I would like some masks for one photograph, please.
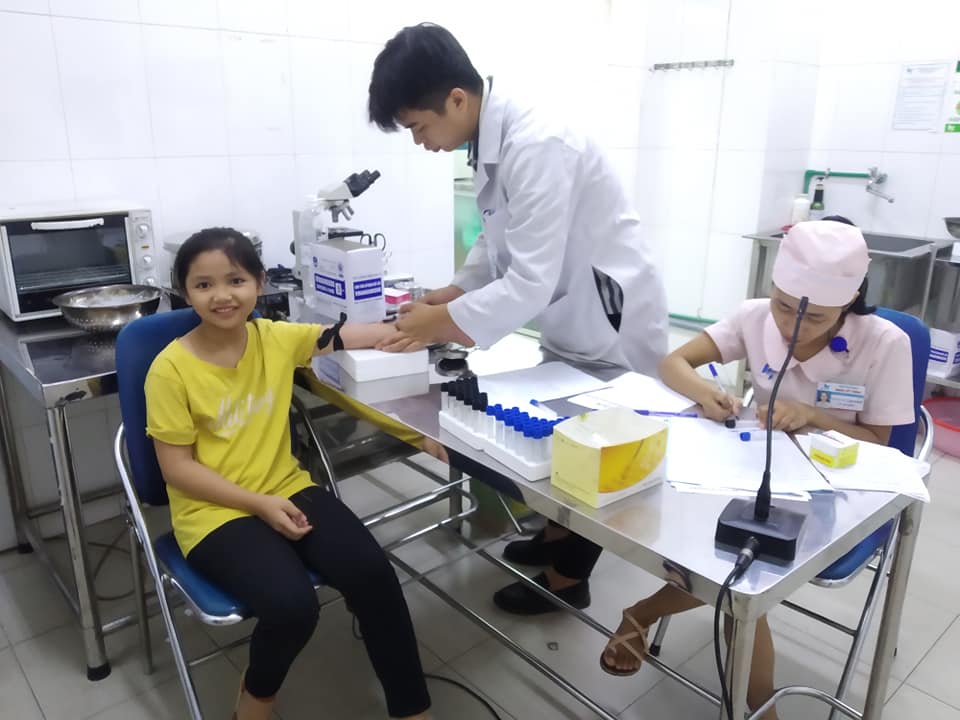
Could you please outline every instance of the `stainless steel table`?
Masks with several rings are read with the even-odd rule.
[[[73,587],[69,587],[54,571],[54,575],[68,600],[78,614],[84,639],[88,679],[100,680],[111,673],[105,652],[102,625],[92,583],[90,563],[87,556],[81,505],[66,416],[66,405],[117,392],[113,337],[107,336],[91,336],[69,326],[61,318],[17,324],[0,316],[0,363],[5,371],[0,376],[0,436],[19,548],[24,552],[33,547],[52,568],[41,537],[32,523],[16,449],[15,427],[11,419],[3,376],[12,377],[44,408],[66,537],[69,549]]]
[[[453,469],[465,471],[502,489],[515,489],[529,507],[664,580],[680,584],[695,597],[712,606],[736,555],[715,549],[713,536],[717,518],[729,499],[721,496],[680,493],[666,484],[597,510],[554,488],[545,480],[532,483],[438,427],[439,389],[435,384],[427,394],[367,406],[410,429],[442,443],[448,449]],[[863,717],[878,720],[881,716],[920,516],[921,504],[903,496],[869,492],[846,492],[816,497],[805,505],[809,515],[795,561],[786,568],[758,560],[732,589],[733,634],[728,655],[728,682],[733,692],[734,718],[747,716],[746,691],[756,620],[809,581],[887,521],[900,515],[899,533]],[[496,346],[488,352],[472,355],[471,368],[499,353]],[[798,688],[795,693],[814,696],[836,706],[826,694],[809,688]],[[496,357],[498,369],[512,369],[510,357]],[[681,677],[653,657],[650,662],[677,679]],[[623,372],[593,369],[592,373],[599,376]],[[596,705],[574,692],[578,698],[597,712]],[[717,702],[713,694],[699,688],[698,693]],[[588,619],[600,631],[604,627]]]

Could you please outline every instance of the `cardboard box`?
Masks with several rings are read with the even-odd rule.
[[[343,239],[334,239],[322,242],[308,243],[300,250],[308,258],[304,282],[304,297],[310,306],[323,314],[336,319],[342,311],[347,314],[348,320],[355,323],[379,322],[386,316],[383,289],[383,253],[379,248]]]
[[[390,353],[369,349],[345,350],[332,353],[331,357],[354,379],[361,382],[418,374],[427,374],[429,370],[429,351],[425,349],[408,353]]]
[[[552,458],[551,485],[566,492],[592,507],[601,507],[617,500],[661,483],[666,473],[667,425],[660,420],[639,415],[631,410],[617,407],[572,417],[554,427]]]
[[[810,458],[832,468],[841,468],[851,466],[855,464],[858,456],[859,442],[854,439],[835,431],[828,431],[821,433],[810,434]]]
[[[946,331],[930,328],[931,346],[929,356],[928,374],[946,378],[960,374],[960,334],[952,333]]]

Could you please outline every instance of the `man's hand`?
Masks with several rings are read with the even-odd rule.
[[[814,424],[816,409],[809,405],[798,402],[782,400],[776,400],[773,412],[773,429],[793,432]],[[763,405],[758,407],[757,413],[761,426],[765,428],[769,409],[769,405]]]
[[[256,515],[276,531],[288,539],[297,541],[313,530],[306,517],[300,509],[288,499],[277,496],[261,495],[255,506]]]
[[[465,291],[457,286],[451,285],[438,289],[425,294],[418,302],[429,305],[442,305],[450,302],[463,295]]]
[[[442,342],[456,342],[468,347],[474,345],[473,341],[452,321],[446,304],[438,305],[428,305],[420,302],[405,304],[400,307],[399,314],[396,324],[397,330],[403,333],[409,338],[426,345]]]

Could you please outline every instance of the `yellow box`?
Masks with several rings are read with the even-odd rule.
[[[810,436],[810,458],[832,468],[841,468],[851,466],[857,462],[859,442],[849,437],[835,431],[827,431],[822,433],[815,433]]]
[[[551,484],[593,507],[600,507],[660,483],[665,477],[665,461],[667,445],[667,425],[659,420],[639,415],[626,408],[611,408],[572,417],[555,427],[553,438]]]

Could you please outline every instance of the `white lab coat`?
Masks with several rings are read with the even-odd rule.
[[[542,345],[549,351],[573,361],[613,365],[655,375],[658,363],[666,353],[668,320],[665,291],[651,251],[619,180],[595,142],[509,99],[495,89],[485,88],[480,117],[478,159],[474,183],[484,230],[452,283],[467,292],[448,306],[453,321],[483,349],[534,319],[540,330]],[[615,280],[623,291],[623,307],[619,334],[610,324],[598,292],[594,268]]]

